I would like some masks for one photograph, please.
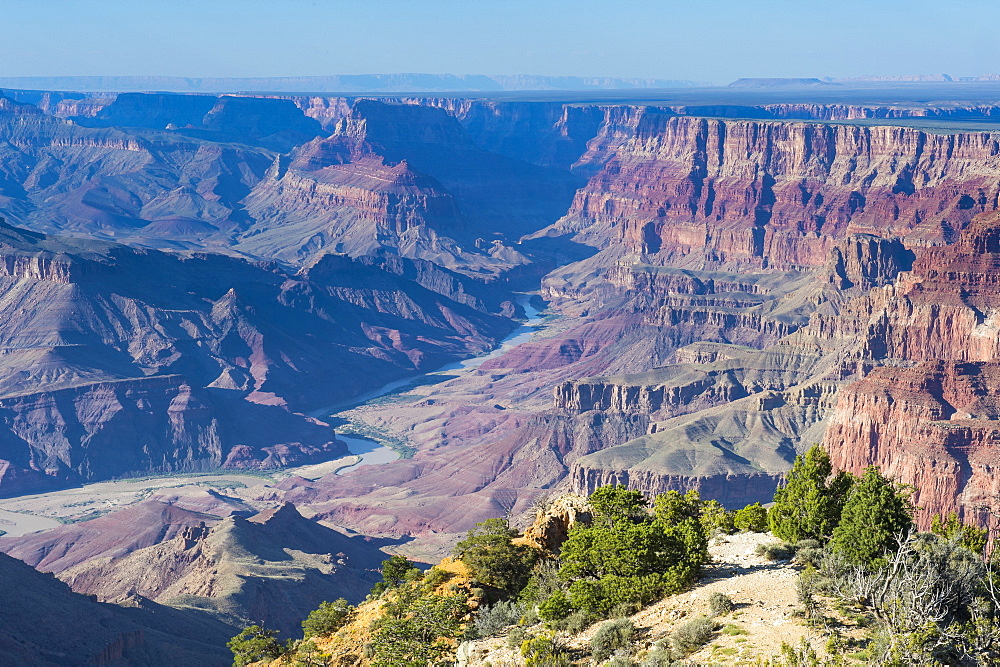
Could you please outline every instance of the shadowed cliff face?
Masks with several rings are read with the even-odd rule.
[[[232,628],[201,612],[182,612],[136,597],[120,601],[120,605],[97,602],[92,597],[72,592],[65,584],[5,554],[0,554],[0,576],[5,584],[0,589],[0,659],[4,664],[47,665],[85,664],[108,665],[118,664],[145,665],[185,664],[228,665],[232,661],[224,643],[232,633]]]
[[[443,110],[413,105],[389,105],[362,99],[338,122],[331,137],[316,140],[299,148],[283,163],[278,163],[247,199],[247,210],[258,222],[243,235],[237,247],[248,252],[299,261],[326,247],[357,256],[385,246],[404,256],[418,257],[470,272],[498,272],[529,261],[512,247],[525,234],[539,230],[562,216],[581,181],[564,171],[540,167],[481,149],[470,138],[459,122]]]
[[[514,311],[461,277],[419,260],[371,256],[358,261],[330,255],[300,273],[220,255],[176,255],[87,241],[62,241],[4,226],[0,230],[0,347],[0,459],[4,460],[0,492],[21,492],[46,480],[94,480],[134,472],[208,469],[222,467],[272,467],[344,452],[327,425],[300,414],[412,372],[434,368],[454,358],[487,348],[512,327],[508,319],[485,311]]]

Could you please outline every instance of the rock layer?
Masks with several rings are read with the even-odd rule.
[[[983,525],[990,524],[997,508],[995,474],[998,456],[1000,373],[997,368],[1000,334],[995,315],[1000,263],[1000,216],[990,215],[979,217],[953,246],[920,251],[911,273],[903,275],[897,285],[874,291],[868,300],[869,318],[858,327],[861,353],[887,364],[842,391],[824,441],[837,465],[858,473],[867,465],[879,465],[897,480],[914,486],[921,526],[927,527],[933,514],[954,511]]]

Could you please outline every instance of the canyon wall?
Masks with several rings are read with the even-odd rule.
[[[594,173],[587,185],[578,192],[566,217],[548,233],[565,233],[600,247],[616,244],[654,264],[673,263],[692,257],[700,263],[748,263],[763,267],[786,268],[822,265],[837,240],[855,232],[902,239],[911,246],[947,243],[979,212],[996,209],[1000,195],[1000,140],[988,133],[932,134],[908,128],[726,120],[682,117],[647,108],[619,110],[617,120],[606,124],[574,167],[582,173]]]
[[[51,116],[32,106],[4,99],[0,133],[6,139],[2,205],[20,224],[184,250],[226,249],[304,267],[297,274],[266,261],[245,285],[215,285],[199,305],[172,291],[170,298],[108,285],[108,262],[68,262],[27,252],[0,263],[0,272],[18,284],[40,279],[90,296],[112,290],[113,327],[97,328],[115,358],[96,370],[80,363],[66,342],[81,332],[24,328],[34,345],[52,347],[45,362],[27,366],[33,378],[61,378],[43,387],[45,393],[116,381],[190,387],[191,418],[179,431],[194,442],[216,442],[193,408],[241,403],[296,411],[310,402],[302,381],[304,366],[335,380],[322,383],[323,401],[357,392],[363,380],[433,367],[436,362],[485,348],[510,326],[516,312],[506,289],[544,274],[542,294],[563,318],[561,328],[485,363],[474,377],[392,413],[371,418],[390,429],[411,434],[419,451],[413,460],[388,467],[399,488],[420,489],[421,507],[404,507],[360,470],[353,481],[329,481],[330,491],[286,491],[321,497],[325,512],[335,518],[379,516],[425,530],[445,530],[465,499],[485,513],[515,488],[519,504],[554,484],[577,485],[581,491],[610,478],[649,490],[700,487],[736,504],[741,496],[760,498],[787,467],[797,450],[821,438],[838,391],[896,369],[934,362],[989,363],[996,355],[991,223],[974,218],[999,207],[1000,147],[996,134],[892,125],[896,118],[989,118],[996,114],[992,104],[872,104],[649,105],[481,100],[422,96],[375,99],[315,95],[214,96],[122,95],[88,103],[79,96],[36,100]],[[241,464],[280,462],[288,454],[248,444],[220,459]],[[1,397],[13,410],[32,415],[41,391]],[[6,465],[9,479],[28,479],[41,468],[24,456]],[[170,331],[137,341],[130,332],[147,320]],[[209,355],[193,354],[187,346],[191,330],[211,342]],[[291,345],[282,336],[311,332],[334,347],[301,338]],[[174,297],[189,316],[162,316]],[[10,367],[24,366],[22,349],[10,354]],[[14,393],[18,382],[12,372],[0,384]],[[861,434],[844,431],[844,442],[860,442]],[[449,461],[464,461],[467,469],[456,473]],[[863,456],[843,456],[856,469]],[[328,357],[350,360],[335,369]]]
[[[878,465],[896,480],[913,486],[921,527],[927,527],[933,514],[954,511],[970,520],[992,527],[999,506],[995,476],[998,457],[1000,375],[996,366],[1000,344],[1000,329],[997,325],[996,299],[1000,289],[1000,218],[993,214],[979,217],[953,246],[920,251],[911,273],[902,275],[897,284],[873,291],[868,300],[867,318],[844,316],[845,321],[861,322],[855,330],[862,354],[887,364],[842,390],[824,441],[837,465],[857,473],[868,465]]]

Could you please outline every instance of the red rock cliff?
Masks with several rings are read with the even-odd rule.
[[[588,185],[578,192],[567,218],[556,227],[568,231],[596,228],[589,243],[621,243],[628,251],[642,253],[656,263],[676,262],[677,257],[692,254],[707,261],[744,262],[779,268],[822,265],[838,238],[857,232],[904,238],[911,247],[952,241],[977,212],[996,209],[1000,192],[1000,138],[988,133],[931,134],[903,127],[727,120],[675,116],[653,108],[618,108],[575,167],[582,173],[594,173]]]
[[[867,300],[854,304],[856,311],[867,310],[868,318],[854,317],[861,347],[867,354],[888,364],[842,390],[824,440],[836,465],[858,473],[869,464],[877,464],[897,480],[915,486],[921,526],[927,526],[933,513],[956,511],[983,524],[1000,505],[996,472],[1000,457],[1000,333],[995,306],[1000,289],[1000,217],[994,215],[977,218],[954,246],[921,251],[911,273],[904,275],[896,286],[874,290]],[[848,311],[839,318],[843,323],[852,320]]]

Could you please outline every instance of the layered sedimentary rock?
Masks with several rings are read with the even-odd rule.
[[[301,414],[410,372],[434,368],[455,357],[486,348],[511,327],[509,320],[486,311],[513,313],[513,308],[460,276],[424,262],[372,255],[358,261],[332,255],[299,272],[218,255],[176,255],[87,241],[63,241],[4,226],[0,230],[0,347],[0,460],[4,461],[2,480],[15,492],[45,481],[38,472],[58,481],[100,479],[129,473],[239,467],[272,467],[344,452],[328,425]]]
[[[997,208],[1000,144],[990,133],[931,134],[907,128],[725,120],[682,117],[648,109],[621,109],[614,123],[607,123],[575,168],[596,173],[577,195],[567,217],[548,233],[568,233],[602,248],[615,243],[656,263],[746,263],[781,268],[821,265],[840,237],[859,232],[905,239],[910,246],[950,242],[976,213]]]
[[[0,537],[0,550],[41,571],[57,573],[93,559],[118,559],[132,552],[172,539],[189,527],[195,527],[207,523],[211,526],[219,520],[217,515],[191,511],[155,498],[88,521],[71,523],[44,532],[15,537],[11,536]]]
[[[362,600],[379,577],[378,568],[387,555],[361,538],[351,538],[302,517],[291,504],[246,517],[234,515],[215,522],[169,524],[170,532],[156,543],[119,556],[75,554],[71,544],[61,564],[78,559],[78,564],[61,568],[59,560],[41,568],[54,572],[76,592],[95,595],[102,600],[115,600],[125,596],[141,596],[173,607],[211,610],[224,621],[238,627],[254,621],[292,636],[300,632],[300,621],[322,602],[344,597],[354,604]],[[20,552],[30,547],[31,539],[18,540]]]
[[[238,201],[260,180],[274,159],[268,150],[254,146],[206,141],[160,131],[130,131],[115,127],[93,128],[45,115],[32,105],[0,104],[0,180],[5,184],[0,192],[0,212],[14,222],[43,231],[68,230],[77,234],[139,240],[152,244],[224,244],[227,234],[242,224]]]
[[[994,215],[979,217],[953,246],[920,251],[911,273],[903,275],[896,285],[873,291],[867,301],[867,319],[862,312],[853,313],[861,354],[888,364],[842,391],[824,440],[836,464],[857,473],[870,464],[878,465],[900,482],[913,485],[922,525],[927,526],[932,514],[955,511],[986,526],[996,508],[995,470],[1000,459],[997,397],[1000,393],[1000,375],[997,364],[1000,330],[996,322],[996,300],[1000,284],[1000,220]]]
[[[204,380],[189,381],[195,362],[145,363],[191,412],[181,430],[190,441],[216,442],[202,410],[226,390],[258,406],[308,405],[301,367],[348,383],[386,368],[418,370],[461,350],[483,349],[497,330],[483,311],[513,315],[513,306],[481,282],[520,284],[547,271],[541,293],[563,319],[543,337],[486,362],[475,373],[364,417],[407,439],[419,450],[414,459],[318,482],[289,481],[281,490],[297,501],[313,502],[322,516],[389,534],[465,529],[479,517],[521,507],[560,483],[584,491],[612,479],[649,491],[696,488],[734,503],[765,498],[798,449],[819,440],[840,388],[884,364],[910,366],[931,359],[985,361],[996,355],[986,269],[946,265],[947,250],[924,250],[911,275],[912,251],[954,242],[976,213],[997,208],[1000,146],[990,132],[928,132],[866,120],[912,116],[990,117],[991,105],[792,104],[720,105],[565,104],[424,98],[369,99],[275,96],[282,99],[126,97],[93,105],[75,125],[10,102],[2,108],[24,169],[10,172],[7,207],[29,222],[66,217],[81,234],[100,228],[133,239],[169,239],[188,248],[213,244],[309,266],[293,279],[273,266],[267,270],[285,279],[278,300],[299,316],[325,319],[315,335],[349,342],[328,351],[311,339],[286,360],[261,342],[286,329],[263,329],[254,317],[267,312],[250,287],[210,294],[214,330],[245,353],[215,351]],[[271,128],[248,109],[258,102],[280,102],[289,132],[307,116],[323,127],[317,137],[288,149],[264,142]],[[0,271],[49,276],[54,284],[78,285],[75,267],[20,259]],[[77,364],[72,372],[110,397],[119,386],[130,401],[148,373],[122,373],[120,386]],[[288,452],[234,448],[231,463],[288,461]],[[59,164],[82,170],[85,156],[98,165],[70,196],[58,183],[78,184]],[[374,364],[334,370],[325,356],[346,351]],[[8,466],[3,478],[29,479],[32,466]],[[346,316],[329,299],[350,303],[366,312]],[[80,126],[131,122],[138,130]],[[948,292],[949,280],[970,284],[963,293]],[[37,399],[14,396],[20,411]],[[209,184],[202,168],[221,174]],[[238,144],[221,141],[239,130]]]

